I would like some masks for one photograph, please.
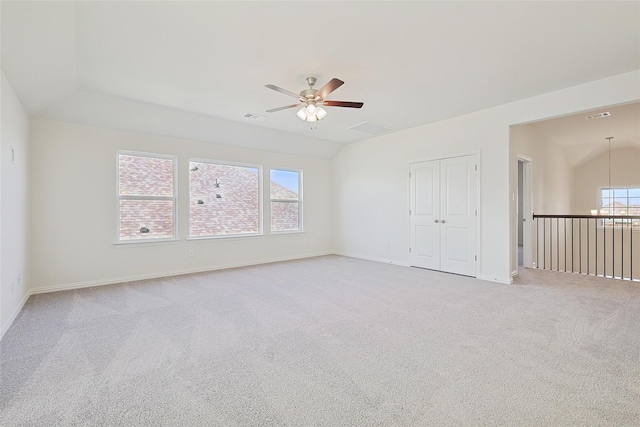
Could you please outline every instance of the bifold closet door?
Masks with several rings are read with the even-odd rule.
[[[476,276],[476,226],[477,220],[476,195],[476,156],[474,155],[411,164],[410,193],[410,226],[411,230],[410,243],[410,265],[472,276]]]

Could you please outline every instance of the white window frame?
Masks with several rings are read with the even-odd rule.
[[[598,228],[607,229],[618,229],[620,228],[629,229],[633,232],[640,232],[640,224],[635,220],[619,219],[618,221],[614,220],[608,220],[603,218],[598,221]],[[604,190],[627,190],[627,205],[629,198],[629,190],[640,189],[640,185],[635,186],[613,187],[600,187],[598,191],[598,203],[599,209],[598,211],[600,215],[608,215],[601,213],[602,209],[608,209],[602,206],[601,207],[603,196],[602,194]],[[610,215],[614,217],[618,215],[612,214]],[[612,199],[615,200],[615,195]],[[636,216],[635,214],[630,216]],[[627,215],[629,215],[627,211]]]
[[[116,153],[116,208],[117,212],[116,217],[116,228],[115,244],[121,244],[125,245],[132,244],[145,244],[163,242],[171,242],[179,240],[177,226],[178,222],[177,215],[177,206],[178,202],[177,191],[178,186],[177,179],[177,175],[178,157],[174,155],[124,150],[118,150]],[[161,238],[135,239],[124,240],[120,239],[120,227],[121,221],[120,200],[171,200],[173,204],[173,223],[172,227],[173,233],[172,237]],[[172,162],[173,181],[172,190],[173,196],[128,196],[120,194],[120,156],[122,155],[153,158],[171,160]]]
[[[246,168],[256,168],[258,171],[258,216],[258,232],[252,233],[230,234],[202,236],[191,236],[191,212],[192,208],[191,199],[191,180],[189,174],[188,185],[188,194],[187,198],[189,207],[188,212],[188,240],[226,239],[233,238],[249,238],[264,235],[263,230],[263,170],[263,165],[220,160],[200,158],[188,158],[187,168],[190,174],[191,162],[218,165],[243,167]]]
[[[269,185],[268,189],[269,193],[269,216],[270,222],[269,224],[270,234],[285,234],[300,233],[304,232],[303,203],[303,169],[283,168],[273,167],[269,169]],[[271,199],[271,171],[275,171],[295,172],[298,173],[298,200],[280,199]],[[275,231],[271,229],[272,223],[271,213],[272,209],[272,205],[274,202],[279,203],[298,203],[298,229],[292,230],[279,230]]]

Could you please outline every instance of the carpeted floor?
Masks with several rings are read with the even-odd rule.
[[[459,276],[335,256],[32,296],[0,344],[0,426],[77,426],[468,426],[488,425],[525,426],[640,426],[640,284],[536,270],[523,270],[515,285],[502,285]]]

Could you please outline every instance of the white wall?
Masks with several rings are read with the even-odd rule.
[[[599,195],[600,189],[609,186],[609,156],[607,151],[597,157],[581,165],[577,166],[573,172],[575,184],[574,201],[572,213],[585,215],[590,213],[590,209],[599,209]],[[640,187],[640,150],[632,147],[622,148],[615,148],[615,142],[612,142],[611,157],[611,187],[624,187],[629,186]]]
[[[28,297],[29,293],[28,244],[28,229],[29,207],[28,193],[29,151],[29,121],[28,116],[2,71],[1,84],[0,185],[0,337],[4,334]],[[14,155],[12,162],[12,148]]]
[[[32,237],[31,241],[32,289],[36,292],[108,283],[188,272],[214,269],[325,254],[331,251],[330,233],[331,225],[331,161],[186,140],[142,134],[34,118],[31,122],[31,159]],[[266,178],[270,167],[302,169],[304,174],[304,233],[188,241],[188,159],[196,157],[263,165]],[[178,224],[179,242],[123,245],[113,245],[116,229],[116,152],[120,149],[178,155]],[[189,257],[189,250],[194,250],[195,256]]]
[[[340,151],[334,160],[334,213],[336,250],[343,254],[403,264],[408,264],[409,228],[408,203],[408,178],[409,164],[413,162],[479,152],[480,166],[480,197],[478,257],[478,278],[510,283],[512,259],[515,255],[511,249],[515,227],[517,180],[517,160],[509,145],[509,127],[513,125],[640,99],[640,72],[636,71],[618,76],[523,100],[436,123],[348,145]]]
[[[543,165],[543,179],[541,211],[534,211],[535,213],[558,214],[565,214],[570,213],[573,188],[573,178],[572,171],[566,158],[564,149],[551,141],[546,141],[544,148]]]
[[[570,213],[573,184],[573,174],[566,157],[565,149],[539,132],[530,125],[512,126],[511,133],[511,152],[515,157],[519,154],[524,155],[532,159],[533,165],[532,175],[533,211],[540,214],[566,214]]]

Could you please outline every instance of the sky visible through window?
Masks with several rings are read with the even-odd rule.
[[[299,180],[298,178],[299,172],[295,171],[280,170],[276,170],[272,169],[270,173],[270,178],[272,182],[281,186],[298,194],[299,194]]]

